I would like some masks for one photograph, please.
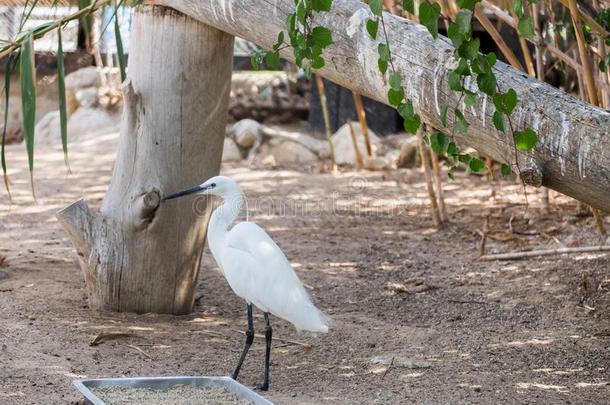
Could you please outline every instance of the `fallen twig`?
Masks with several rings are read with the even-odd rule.
[[[486,255],[480,257],[479,260],[491,261],[492,260],[507,260],[520,259],[532,257],[544,256],[562,254],[577,253],[600,252],[610,251],[610,245],[601,245],[599,246],[592,246],[568,248],[547,249],[507,253]]]
[[[151,360],[154,360],[152,356],[151,356],[143,350],[135,345],[127,344],[126,346],[133,349],[137,351],[143,355]]]
[[[132,332],[112,331],[102,331],[94,338],[95,339],[88,344],[91,346],[96,346],[106,341],[116,339],[123,337],[128,337],[135,336]]]

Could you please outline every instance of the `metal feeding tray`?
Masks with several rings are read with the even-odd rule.
[[[123,378],[110,378],[90,379],[74,380],[73,384],[84,396],[89,403],[95,405],[105,405],[104,401],[94,394],[94,392],[90,389],[102,387],[114,387],[149,388],[157,390],[167,390],[177,385],[190,386],[209,386],[222,387],[235,394],[237,398],[249,401],[256,405],[273,405],[273,403],[267,400],[253,391],[229,377],[206,377],[184,376],[170,376],[168,377],[145,377]]]

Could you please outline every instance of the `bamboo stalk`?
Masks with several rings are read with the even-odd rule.
[[[576,36],[581,64],[583,68],[584,79],[588,97],[590,103],[596,105],[598,104],[597,99],[597,93],[595,87],[595,81],[593,77],[590,58],[587,52],[587,46],[582,29],[582,25],[579,17],[579,13],[576,0],[568,0],[569,9]]]
[[[440,219],[443,223],[448,221],[448,216],[445,203],[444,196],[444,192],[442,184],[441,171],[438,156],[434,153],[430,153],[431,158],[433,173],[434,180],[436,188],[436,193],[438,200]]]
[[[582,70],[581,65],[576,61],[554,45],[541,42],[540,38],[536,37],[534,38],[526,38],[526,40],[535,45],[539,43],[548,51],[577,71]],[[494,14],[498,18],[517,31],[517,24],[513,17],[495,5],[485,0],[478,4]]]
[[[334,172],[337,169],[334,150],[334,146],[332,142],[332,133],[325,92],[324,85],[322,77],[317,74],[315,76],[315,80],[319,95],[324,120],[326,137],[328,142],[329,154],[331,161],[331,167]]]
[[[353,94],[355,107],[357,115],[360,125],[362,134],[364,138],[368,157],[372,157],[372,148],[368,131],[368,127],[366,119],[366,116],[361,95],[352,91]]]
[[[576,1],[577,0],[568,0],[568,6],[572,20],[573,25],[576,36],[580,61],[583,68],[583,78],[587,93],[588,100],[591,104],[598,105],[598,101],[597,92],[592,70],[591,61],[587,52],[587,46],[582,29],[582,25],[580,20],[578,7]],[[592,213],[596,223],[597,228],[601,235],[607,235],[607,231],[605,227],[604,221],[600,213],[596,208],[590,207]]]
[[[432,181],[432,176],[430,166],[430,162],[427,150],[423,138],[423,132],[420,128],[417,132],[418,147],[420,154],[423,168],[427,191],[431,205],[431,212],[433,221],[435,226],[438,227],[441,225],[441,219],[438,205]]]
[[[362,170],[364,166],[363,160],[359,148],[356,137],[355,131],[352,124],[352,120],[348,117],[347,122],[347,123],[349,127],[355,156],[356,168],[358,170]]]
[[[29,31],[35,32],[34,39],[38,39],[53,30],[58,28],[66,22],[78,19],[91,13],[114,1],[115,0],[98,0],[93,2],[87,7],[81,9],[67,16],[49,23],[43,24]],[[0,59],[1,59],[10,54],[21,47],[25,36],[20,36],[14,43],[0,48]]]
[[[478,3],[475,7],[475,16],[482,26],[488,32],[510,64],[517,69],[524,70],[524,69],[518,58],[511,49],[505,41],[489,19],[481,9],[481,3]]]
[[[598,246],[593,246],[579,247],[536,250],[519,252],[485,255],[480,257],[479,260],[489,261],[496,260],[506,260],[523,259],[527,258],[560,254],[581,253],[603,252],[610,251],[610,245],[602,245]]]
[[[519,42],[524,59],[527,70],[527,73],[531,76],[535,77],[535,72],[534,65],[531,54],[527,45],[526,39],[518,33]],[[512,10],[512,0],[509,0],[509,8],[510,6],[512,16],[515,21],[517,20],[516,14]]]

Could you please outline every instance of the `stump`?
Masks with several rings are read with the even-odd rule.
[[[118,152],[109,189],[98,212],[92,211],[84,200],[77,201],[56,214],[75,246],[85,279],[91,307],[103,310],[184,314],[191,311],[210,210],[204,200],[195,205],[190,199],[160,206],[161,196],[197,184],[219,173],[227,114],[232,65],[233,37],[169,8],[158,6],[139,6],[136,10],[132,29],[128,77],[124,85],[124,108]]]

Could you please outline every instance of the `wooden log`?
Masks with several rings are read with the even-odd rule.
[[[128,77],[124,87],[124,109],[118,153],[110,185],[99,212],[93,212],[82,199],[56,214],[75,246],[85,278],[91,307],[104,310],[183,314],[191,311],[209,214],[205,201],[186,200],[160,206],[161,196],[202,182],[219,172],[226,123],[231,77],[233,37],[168,8],[157,6],[141,6],[136,11],[132,31]]]
[[[531,153],[519,153],[523,159],[537,163],[542,176],[541,184],[606,211],[610,210],[610,112],[580,101],[498,61],[495,71],[502,91],[512,87],[517,91],[520,101],[513,114],[514,129],[533,128],[539,133],[539,143]],[[433,39],[423,26],[387,13],[384,16],[395,65],[402,74],[406,84],[405,93],[413,102],[423,121],[436,128],[443,128],[439,117],[441,107],[445,104],[452,106],[458,105],[459,95],[448,88],[447,77],[454,65],[453,48],[446,38]],[[315,23],[332,29],[334,43],[325,52],[327,64],[318,72],[323,76],[354,91],[382,102],[387,102],[388,82],[377,71],[377,41],[371,40],[364,26],[371,13],[366,4],[353,0],[334,0],[331,12],[316,15]],[[263,2],[251,0],[233,0],[229,2],[218,0],[199,1],[185,0],[152,0],[156,4],[171,6],[196,19],[226,32],[242,37],[270,50],[280,30],[285,30],[287,17],[294,9],[294,2],[290,0]],[[492,124],[493,104],[489,97],[479,93],[477,104],[472,108],[465,109],[464,113],[471,125],[467,136],[458,136],[464,143],[497,160],[510,163],[516,162],[512,140],[505,134],[496,130]],[[291,49],[283,49],[282,56],[290,61],[294,60]],[[475,83],[471,82],[466,85],[471,91],[477,91]]]

